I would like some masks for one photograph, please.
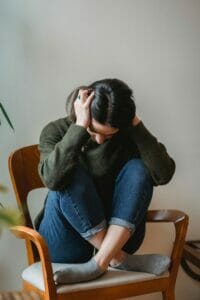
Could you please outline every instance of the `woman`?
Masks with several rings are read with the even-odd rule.
[[[55,273],[54,277],[55,283],[70,283],[91,280],[103,274],[109,266],[120,269],[153,273],[158,275],[166,271],[170,262],[167,256],[150,254],[146,255],[132,255],[140,246],[144,238],[145,232],[145,218],[153,193],[153,187],[168,183],[175,171],[175,164],[173,160],[168,154],[164,145],[158,142],[156,138],[150,133],[135,113],[136,110],[132,90],[123,82],[117,79],[104,79],[74,90],[68,98],[67,105],[68,116],[49,123],[41,132],[39,146],[40,154],[39,173],[43,182],[49,189],[41,220],[36,224],[39,231],[46,241],[53,262],[67,263],[66,267]]]

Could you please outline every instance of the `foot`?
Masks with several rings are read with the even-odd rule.
[[[54,273],[54,280],[56,284],[68,284],[75,283],[92,280],[103,275],[104,274],[106,270],[101,269],[95,260],[92,257],[92,259],[85,263],[77,264],[67,264],[65,268],[59,270]]]
[[[117,264],[110,264],[111,267],[124,270],[151,273],[156,275],[160,275],[166,271],[168,270],[170,263],[170,259],[168,256],[156,254],[137,255],[133,255],[127,254],[126,258],[121,263]]]

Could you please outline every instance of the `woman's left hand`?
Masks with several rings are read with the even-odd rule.
[[[136,114],[135,116],[132,120],[132,125],[134,126],[139,125],[137,124],[141,122],[141,121]]]

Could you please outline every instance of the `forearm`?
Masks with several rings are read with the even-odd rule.
[[[62,139],[58,142],[56,142],[55,135],[55,129],[51,130],[51,134],[48,134],[49,128],[41,134],[39,148],[41,154],[38,169],[41,178],[43,182],[49,189],[56,190],[62,189],[67,183],[73,169],[76,165],[78,160],[78,155],[80,154],[81,148],[88,138],[89,134],[87,132],[83,127],[71,123],[71,125]]]
[[[140,153],[141,157],[148,168],[156,185],[165,184],[169,182],[173,175],[175,170],[175,163],[173,159],[169,155],[164,145],[156,140],[158,139],[150,133],[141,120],[137,119],[130,130],[130,135],[136,144]]]

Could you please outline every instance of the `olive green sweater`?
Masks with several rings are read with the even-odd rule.
[[[64,117],[49,123],[44,128],[41,133],[39,142],[40,160],[38,168],[40,177],[46,187],[52,190],[61,190],[65,189],[73,173],[75,167],[79,162],[92,175],[97,189],[100,195],[106,200],[111,194],[115,179],[119,171],[126,162],[133,158],[141,158],[148,169],[153,180],[155,186],[165,184],[169,182],[173,175],[175,170],[175,165],[174,161],[169,155],[164,145],[157,140],[144,125],[142,121],[137,125],[124,130],[120,130],[110,139],[100,145],[93,141],[86,129],[71,122],[70,117]]]

